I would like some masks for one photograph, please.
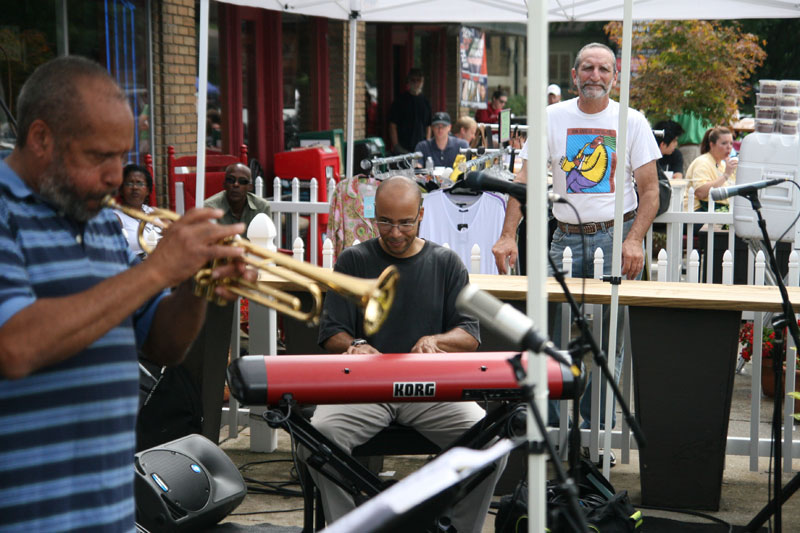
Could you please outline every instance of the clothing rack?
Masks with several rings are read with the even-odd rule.
[[[503,157],[506,153],[510,153],[505,149],[496,149],[494,150],[487,150],[484,154],[477,157],[461,163],[458,166],[458,170],[462,172],[466,172],[470,170],[475,169],[485,164],[486,162],[493,161],[493,166],[497,164],[503,165]]]
[[[488,126],[491,128],[493,132],[499,130],[499,124],[493,123],[478,123],[478,127],[482,129]],[[516,125],[511,125],[511,129],[518,131],[527,132],[528,125],[518,124],[514,124]]]
[[[384,166],[392,164],[404,164],[410,167],[413,166],[413,161],[423,158],[423,154],[420,152],[415,152],[393,156],[379,158],[365,159],[361,161],[361,168],[366,171],[373,171],[378,166]]]

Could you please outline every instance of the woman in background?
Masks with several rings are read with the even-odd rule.
[[[739,159],[730,157],[733,146],[733,134],[727,127],[715,127],[707,130],[700,145],[701,155],[691,163],[686,173],[686,177],[694,189],[695,201],[694,211],[707,211],[709,192],[711,188],[735,185],[735,174]],[[715,202],[715,206],[728,205],[729,199],[725,199]]]
[[[122,205],[150,214],[153,210],[147,203],[153,188],[153,179],[148,170],[143,166],[135,164],[127,164],[123,170],[123,180],[120,192],[120,200]],[[138,240],[138,229],[140,221],[116,209],[115,213],[119,219],[130,248],[135,253],[143,257],[146,255]],[[147,222],[144,229],[143,236],[146,242],[156,243],[160,237],[160,229]]]

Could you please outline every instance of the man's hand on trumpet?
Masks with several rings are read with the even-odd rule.
[[[164,287],[176,286],[194,276],[196,272],[216,259],[230,259],[214,267],[211,273],[211,280],[242,277],[254,282],[258,273],[247,267],[243,262],[236,260],[243,256],[244,250],[240,247],[224,243],[225,239],[238,235],[244,231],[244,224],[218,225],[212,221],[223,215],[222,210],[206,208],[198,208],[189,211],[182,217],[169,225],[157,247],[143,264],[152,269],[158,280],[158,284]],[[227,300],[235,300],[237,296],[222,286],[215,287],[215,295]]]

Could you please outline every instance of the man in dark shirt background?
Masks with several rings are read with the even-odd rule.
[[[424,76],[421,70],[413,67],[409,72],[407,78],[407,90],[398,96],[392,104],[390,111],[389,122],[391,151],[396,154],[409,153],[421,141],[429,138],[432,112],[430,103],[422,93],[424,82]]]
[[[682,179],[684,172],[684,162],[682,152],[677,149],[678,145],[678,138],[685,132],[679,123],[673,121],[667,120],[656,123],[653,127],[654,130],[663,130],[663,137],[656,137],[662,156],[657,162],[658,167],[663,171],[672,172],[671,179]]]

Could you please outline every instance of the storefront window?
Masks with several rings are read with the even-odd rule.
[[[130,161],[143,163],[145,154],[151,153],[152,120],[148,84],[148,74],[146,0],[106,0],[102,2],[91,0],[73,0],[68,3],[69,54],[81,55],[95,60],[106,67],[128,96],[130,105],[136,119],[133,149],[129,156]]]
[[[284,147],[287,151],[300,145],[298,133],[312,131],[313,110],[310,78],[311,74],[311,68],[310,61],[312,56],[310,36],[313,30],[307,17],[296,15],[289,15],[284,13],[282,17],[283,51],[282,59],[283,63],[283,93]]]
[[[25,2],[14,2],[4,8],[0,23],[0,95],[12,115],[16,115],[16,103],[19,92],[24,82],[37,66],[55,57],[58,53],[56,41],[56,14],[57,2],[53,0],[32,0]],[[13,146],[16,137],[5,112],[0,111],[0,153],[6,152]]]
[[[151,126],[149,112],[147,42],[148,37],[145,10],[147,0],[108,0],[101,2],[90,0],[31,0],[24,2],[9,3],[0,21],[0,95],[13,113],[21,86],[36,67],[55,57],[66,53],[88,57],[105,66],[128,95],[132,110],[137,118],[134,148],[129,157],[133,161],[142,162],[143,155],[150,152],[150,138]],[[5,113],[0,112],[0,139],[5,145],[14,140]]]

